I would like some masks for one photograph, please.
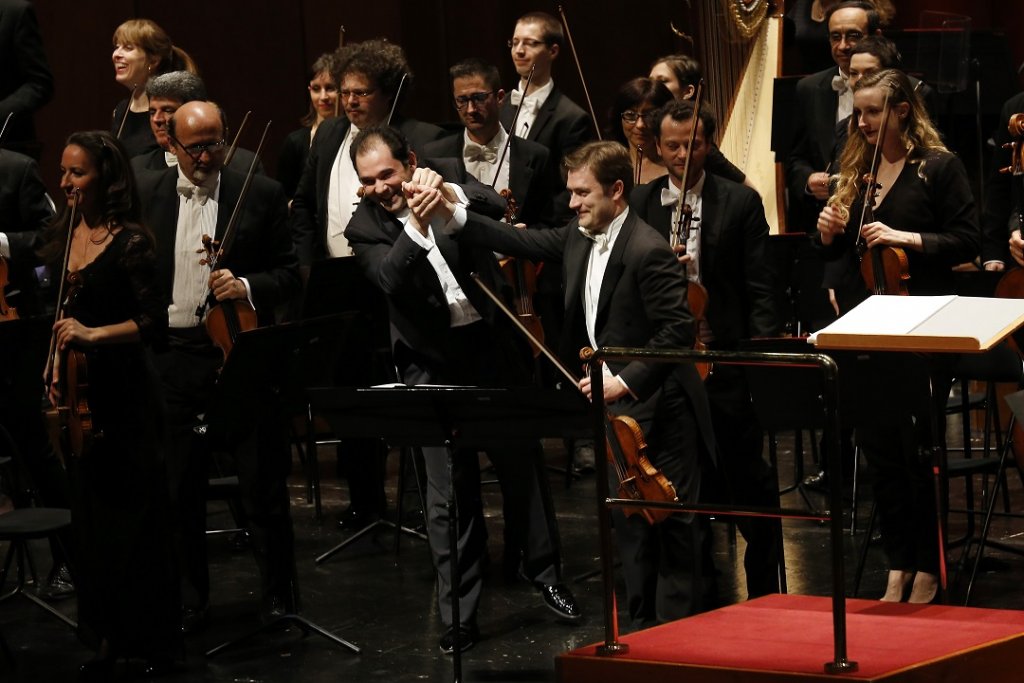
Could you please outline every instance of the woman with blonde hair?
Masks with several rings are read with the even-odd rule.
[[[875,173],[878,189],[871,215],[859,231],[867,248],[899,247],[906,253],[910,278],[908,288],[910,295],[933,295],[954,293],[952,266],[972,260],[978,251],[978,225],[975,205],[963,163],[944,146],[921,101],[904,73],[890,68],[861,78],[853,88],[854,102],[848,141],[840,157],[838,172],[833,176],[834,190],[818,219],[816,239],[828,259],[858,252],[858,224],[864,202],[864,177],[869,171],[879,143]],[[931,386],[931,401],[908,403],[892,397],[875,407],[876,420],[857,427],[857,439],[871,467],[883,545],[890,567],[883,601],[932,602],[937,596],[940,559],[935,498],[929,457],[935,434],[944,434],[944,409],[951,384],[951,354],[941,354],[926,360]],[[915,357],[902,355],[889,377],[890,386],[904,388],[896,394],[911,396]],[[875,369],[885,361],[873,360]]]
[[[114,32],[112,60],[115,72],[115,80],[130,91],[130,96],[116,105],[112,117],[111,131],[121,142],[130,157],[153,150],[158,147],[149,125],[148,113],[149,103],[145,87],[149,77],[173,71],[185,70],[198,75],[198,69],[192,58],[181,48],[174,45],[167,33],[154,22],[148,19],[132,19],[121,24]]]

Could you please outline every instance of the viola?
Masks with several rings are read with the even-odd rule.
[[[206,302],[197,309],[196,314],[201,320],[205,313],[205,325],[209,338],[222,351],[225,362],[239,334],[257,327],[258,321],[255,309],[247,299],[233,299],[217,302],[211,290]],[[218,241],[207,235],[202,235],[202,248],[197,251],[206,255],[199,262],[210,267],[211,273],[218,270],[229,251],[234,239],[244,203],[250,187],[264,142],[271,123],[268,121],[255,152],[238,198],[224,232],[223,238]]]
[[[544,342],[544,332],[540,317],[536,313],[533,306],[533,299],[536,292],[539,266],[529,261],[509,256],[501,261],[501,270],[503,275],[513,288],[515,312],[520,321],[525,325],[538,340]],[[518,207],[510,190],[506,189],[499,194],[506,200],[505,222],[512,227],[517,223]],[[534,358],[540,357],[541,351],[537,346],[532,345]]]
[[[5,292],[9,284],[9,268],[6,260],[0,255],[0,322],[15,320],[19,318],[16,308],[10,305],[7,300]]]
[[[910,279],[908,259],[903,249],[886,245],[868,246],[863,235],[863,226],[875,220],[873,210],[880,185],[876,182],[876,174],[881,155],[890,112],[887,94],[883,106],[882,121],[869,172],[863,178],[865,187],[860,221],[857,232],[857,248],[862,276],[872,294],[908,295],[907,283]]]
[[[647,446],[642,430],[637,422],[629,416],[617,416],[605,411],[606,451],[609,462],[613,467],[619,481],[618,491],[622,497],[637,501],[678,502],[677,494],[674,486],[668,478],[650,462],[646,455]],[[492,291],[475,273],[473,278],[483,291],[495,304],[517,327],[555,366],[575,386],[579,386],[579,379],[561,363],[555,354],[526,328],[515,313],[508,308],[497,294]],[[622,508],[627,515],[640,515],[651,524],[655,524],[674,514],[672,510],[649,510],[639,505]],[[580,351],[581,360],[589,360],[595,351],[588,347]]]

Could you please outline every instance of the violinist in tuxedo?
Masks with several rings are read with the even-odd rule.
[[[350,256],[352,252],[343,233],[359,202],[357,191],[360,186],[352,164],[350,152],[353,140],[360,130],[373,126],[392,125],[401,131],[415,151],[426,143],[444,136],[440,127],[402,116],[396,102],[402,91],[407,93],[412,86],[413,74],[401,47],[385,40],[370,40],[344,47],[338,52],[340,79],[339,97],[346,116],[324,121],[311,145],[307,162],[292,202],[292,230],[301,265],[305,267],[324,258]]]
[[[499,110],[507,97],[501,86],[497,67],[477,59],[467,59],[449,69],[455,106],[465,131],[423,145],[423,156],[430,158],[447,157],[458,159],[461,177],[470,176],[499,192],[509,188],[517,204],[519,221],[528,225],[559,225],[567,220],[568,206],[564,202],[555,207],[555,195],[561,192],[559,179],[551,173],[548,148],[515,135],[511,139],[501,124]]]
[[[517,256],[561,263],[565,323],[558,352],[568,366],[578,366],[581,347],[639,347],[656,350],[686,348],[694,343],[694,321],[686,304],[686,285],[682,270],[666,240],[629,208],[627,200],[633,184],[633,169],[628,151],[617,142],[597,142],[584,145],[564,159],[572,208],[579,216],[567,225],[550,230],[521,230],[472,214],[463,226],[450,226],[459,244],[486,248]],[[696,502],[700,494],[702,461],[714,457],[715,449],[704,390],[692,362],[677,365],[631,361],[604,364],[603,391],[611,414],[632,416],[644,430],[649,460],[673,483],[680,502]],[[691,514],[676,514],[653,526],[639,515],[626,517],[619,507],[612,513],[626,586],[627,608],[631,622],[637,629],[709,609],[714,577],[700,559],[703,526]],[[589,398],[592,391],[590,377],[580,380],[579,389]],[[612,491],[619,489],[614,473],[610,471]]]
[[[240,195],[245,176],[222,167],[226,132],[222,111],[213,103],[196,101],[181,105],[168,122],[167,134],[178,163],[174,168],[140,174],[139,185],[145,223],[155,235],[158,280],[167,299],[170,326],[168,348],[154,353],[154,361],[163,383],[169,426],[167,463],[185,610],[182,627],[189,631],[204,624],[210,591],[205,545],[205,489],[208,476],[208,448],[195,429],[214,407],[215,384],[223,353],[210,340],[203,323],[210,306],[233,300],[247,300],[255,309],[261,325],[273,322],[273,309],[299,290],[296,258],[287,227],[287,202],[280,184],[263,176],[255,175],[242,208],[231,248],[220,267],[212,273],[199,252],[204,234],[221,240]],[[286,480],[292,463],[286,433],[278,415],[269,414],[273,401],[261,395],[252,399],[252,432],[239,437],[235,456],[242,502],[262,580],[263,614],[270,615],[293,609],[292,592],[294,553]]]
[[[407,385],[444,384],[479,386],[506,386],[523,383],[528,354],[520,339],[469,276],[475,272],[495,291],[504,287],[497,262],[491,250],[458,245],[442,228],[482,211],[504,210],[493,190],[478,183],[455,187],[455,161],[440,159],[421,163],[399,131],[384,126],[362,130],[353,143],[352,157],[364,194],[345,232],[362,271],[387,297],[394,359],[402,381]],[[462,583],[454,591],[450,581],[448,487],[448,456],[444,448],[422,448],[427,476],[427,532],[437,574],[440,615],[445,629],[439,649],[452,654],[457,634],[462,650],[472,646],[478,637],[476,614],[480,597],[486,536],[480,496],[478,455],[476,449],[461,449],[454,454],[452,479],[458,512],[458,552]],[[569,588],[561,583],[557,539],[537,501],[542,499],[539,468],[522,466],[523,454],[515,447],[497,446],[486,449],[502,483],[507,521],[517,515],[525,528],[523,572],[541,593],[544,603],[563,619],[576,621],[582,617]],[[423,197],[437,198],[443,192],[444,201],[435,201],[433,212],[413,214],[413,206],[423,207]],[[453,591],[458,598],[459,622],[453,618]]]
[[[782,326],[775,304],[775,284],[767,253],[769,231],[759,194],[748,187],[704,170],[716,127],[714,118],[706,108],[696,115],[693,101],[672,101],[656,112],[653,130],[658,151],[669,175],[633,190],[629,205],[640,217],[652,225],[678,253],[692,287],[701,285],[707,293],[706,317],[698,323],[699,336],[709,349],[735,350],[740,339],[777,336]],[[718,452],[718,472],[725,491],[704,490],[707,499],[730,492],[736,504],[778,507],[777,483],[769,465],[762,456],[763,436],[754,413],[742,368],[719,364],[706,381]],[[780,531],[776,520],[739,517],[737,524],[748,543],[744,560],[749,598],[756,597],[779,590]],[[686,185],[687,203],[693,210],[693,220],[684,245],[675,230],[679,216],[679,197],[687,156],[690,162]],[[697,128],[692,148],[688,146],[694,124]]]
[[[513,35],[508,44],[516,71],[521,80],[501,107],[500,114],[502,125],[514,135],[541,144],[548,149],[550,163],[557,174],[564,156],[592,138],[594,133],[591,122],[585,111],[556,88],[551,74],[554,61],[559,55],[565,40],[560,20],[544,12],[530,12],[518,18]],[[518,106],[522,107],[514,131],[510,130]],[[534,71],[528,92],[523,93],[532,67]]]

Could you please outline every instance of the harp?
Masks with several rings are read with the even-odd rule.
[[[719,145],[722,152],[730,161],[745,172],[762,197],[771,233],[785,232],[784,190],[785,182],[771,146],[774,79],[781,73],[783,0],[700,0],[692,4],[690,17],[695,56],[701,63],[708,88],[705,97],[719,124]]]

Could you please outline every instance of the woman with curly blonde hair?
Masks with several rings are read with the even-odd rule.
[[[857,254],[858,228],[864,200],[864,175],[868,173],[879,142],[875,175],[879,186],[871,218],[859,231],[867,247],[896,247],[904,250],[909,260],[909,294],[948,294],[954,291],[952,266],[973,259],[979,249],[976,209],[963,163],[945,147],[905,74],[889,69],[862,78],[854,87],[854,105],[848,140],[833,180],[835,189],[819,217],[816,239],[828,259]],[[950,353],[927,359],[902,354],[896,362],[872,357],[869,372],[885,364],[891,385],[901,389],[874,407],[877,418],[857,428],[857,439],[871,467],[875,497],[885,552],[890,566],[884,601],[930,602],[937,597],[940,560],[935,498],[928,455],[933,444],[932,420],[943,434],[944,408],[951,384]],[[931,382],[931,397],[917,390],[926,376]],[[859,299],[868,296],[865,286]]]

